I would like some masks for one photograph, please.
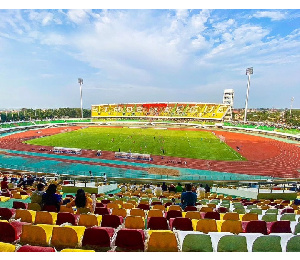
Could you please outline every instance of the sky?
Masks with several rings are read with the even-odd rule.
[[[300,108],[300,9],[220,9],[216,8],[196,9],[134,8],[92,9],[46,9],[24,8],[0,8],[0,108],[43,108],[80,107],[80,90],[77,78],[83,78],[83,108],[90,108],[92,104],[158,102],[198,102],[221,103],[224,89],[232,88],[235,92],[234,108],[243,108],[245,104],[247,81],[246,69],[253,66],[253,74],[250,79],[249,108],[289,108],[293,97],[293,108]]]

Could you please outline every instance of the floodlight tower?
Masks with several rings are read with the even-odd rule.
[[[253,67],[249,67],[251,68],[247,68],[246,71],[246,75],[248,75],[247,90],[245,105],[244,123],[246,123],[247,119],[247,115],[248,99],[249,95],[250,81],[250,75],[254,74],[253,73]]]
[[[83,120],[83,110],[82,95],[82,89],[83,79],[82,78],[78,78],[78,82],[80,85],[80,92],[81,106],[81,117]]]
[[[293,105],[294,97],[292,97],[291,100],[290,115],[291,115],[292,105]]]

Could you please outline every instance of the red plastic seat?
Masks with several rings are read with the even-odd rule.
[[[54,212],[58,212],[58,210],[56,206],[54,205],[44,205],[42,209],[42,211]]]
[[[185,212],[190,211],[198,211],[197,207],[193,206],[186,206],[184,210]]]
[[[94,213],[94,214],[103,215],[109,215],[110,214],[109,209],[108,209],[105,207],[96,207]]]
[[[144,210],[150,210],[150,206],[147,204],[140,204],[136,207]]]
[[[171,211],[167,211],[165,214],[166,219],[169,220],[171,218],[182,217],[182,212],[178,210],[169,210]]]
[[[13,208],[16,209],[27,209],[28,207],[28,203],[26,203],[18,201],[14,201],[13,204]]]
[[[105,205],[111,202],[111,200],[104,199],[100,201],[102,202],[101,203],[105,204]]]
[[[271,222],[269,233],[291,233],[290,221],[288,220],[283,220],[279,221],[276,221],[272,223]]]
[[[225,213],[229,212],[228,208],[224,207],[219,207],[218,209],[217,207],[217,212],[220,213]]]
[[[150,204],[152,205],[162,205],[162,202],[158,201],[155,201]]]
[[[20,191],[20,195],[27,195],[29,194],[25,191]]]
[[[164,204],[165,208],[166,208],[171,205],[172,205],[172,202],[168,202]]]
[[[57,216],[56,225],[60,225],[64,223],[71,223],[72,225],[76,225],[76,219],[75,215],[69,212],[58,212]]]
[[[249,221],[246,225],[245,229],[245,233],[261,233],[265,235],[267,235],[267,226],[266,221],[258,220],[252,220],[254,221]]]
[[[100,250],[105,249],[109,249],[111,246],[110,239],[113,235],[114,234],[114,230],[113,228],[103,227],[93,227],[85,229],[82,242],[82,247],[88,249]]]
[[[0,219],[5,220],[9,220],[15,213],[15,209],[4,208],[0,208]]]
[[[220,219],[220,213],[216,212],[207,212],[204,214],[204,218],[209,219],[221,220]]]
[[[104,207],[104,204],[101,202],[96,202],[96,207]]]
[[[169,230],[168,222],[166,218],[162,217],[149,217],[147,221],[147,228],[153,230]]]
[[[123,218],[121,216],[113,215],[104,215],[102,216],[101,227],[110,227],[115,228],[119,227],[122,223],[123,222]]]
[[[179,217],[175,218],[170,218],[169,222],[170,224],[170,228],[172,231],[174,227],[176,230],[187,231],[193,231],[193,228],[191,219],[187,218]]]
[[[7,191],[6,192],[2,192],[1,195],[1,196],[10,197],[11,197],[11,193]]]
[[[132,229],[122,229],[117,232],[117,234],[115,244],[117,246],[116,250],[119,251],[144,251],[144,233],[142,230]]]
[[[28,224],[28,223],[16,221],[12,221],[11,223],[5,222],[0,222],[0,241],[3,242],[12,243],[19,239],[22,231],[22,227],[24,224]]]
[[[282,215],[286,213],[294,213],[294,209],[292,208],[286,208],[281,211],[281,215]]]
[[[56,252],[54,248],[52,247],[43,247],[39,246],[23,245],[25,246],[21,246],[17,251],[18,252]]]

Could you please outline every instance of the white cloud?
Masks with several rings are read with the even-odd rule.
[[[88,11],[80,9],[75,9],[73,10],[69,10],[67,13],[68,18],[73,22],[77,24],[83,23],[87,19],[88,15]]]
[[[258,11],[260,12],[256,12],[253,16],[253,17],[258,18],[269,18],[273,21],[277,21],[282,20],[287,18],[287,13],[279,11]]]

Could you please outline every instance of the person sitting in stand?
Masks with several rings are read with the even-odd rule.
[[[179,182],[178,185],[177,185],[175,190],[177,194],[177,192],[182,192],[183,190],[182,186]]]
[[[7,190],[8,188],[8,183],[9,185],[8,178],[5,176],[1,182],[1,190]]]
[[[148,194],[152,194],[152,190],[149,184],[147,185],[146,186],[145,193]]]
[[[173,185],[175,184],[170,184],[169,189],[168,187],[169,192],[175,192],[176,190],[175,186]]]
[[[167,191],[168,189],[167,185],[165,183],[164,181],[161,187],[163,191]]]
[[[57,186],[54,184],[50,184],[48,187],[48,188],[44,194],[42,196],[42,204],[43,206],[48,205],[52,205],[56,206],[58,212],[60,210],[60,206],[63,202],[62,200],[62,196],[56,193]]]
[[[76,206],[77,210],[79,208],[88,208],[92,213],[93,207],[93,201],[90,197],[86,196],[86,195],[83,189],[78,189],[76,195],[75,199],[74,199],[69,203],[67,205],[68,209],[69,208]]]
[[[190,184],[186,184],[186,192],[183,192],[181,195],[181,206],[183,210],[184,210],[186,206],[195,206],[197,200],[197,196],[196,193],[192,192],[192,185]]]
[[[45,192],[44,193],[44,189],[45,185],[43,183],[39,183],[38,185],[37,183],[37,190],[34,191],[31,196],[31,203],[38,203],[41,207],[42,205],[42,197]]]
[[[163,193],[161,186],[160,188],[160,184],[157,184],[157,186],[154,190],[153,192],[156,197],[160,197],[162,195],[162,191]]]
[[[205,192],[208,193],[210,192],[210,188],[208,184],[206,184],[205,187]]]

